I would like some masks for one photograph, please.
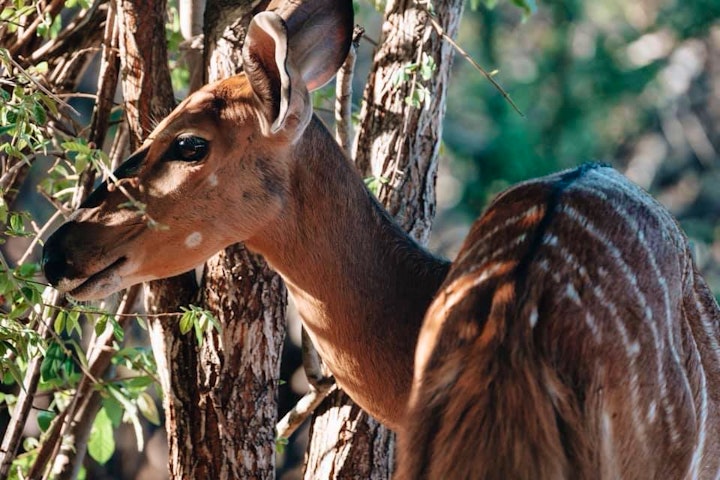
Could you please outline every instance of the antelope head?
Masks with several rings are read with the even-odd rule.
[[[96,299],[143,281],[171,276],[189,270],[230,244],[251,239],[281,215],[289,188],[294,146],[302,136],[313,112],[309,92],[330,80],[346,56],[349,47],[353,22],[351,1],[272,2],[268,10],[255,16],[249,26],[242,54],[245,73],[208,85],[191,95],[157,126],[140,148],[117,169],[45,243],[42,266],[49,283],[78,299]],[[142,211],[128,204],[143,205]]]

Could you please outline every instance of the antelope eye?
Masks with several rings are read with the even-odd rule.
[[[194,162],[202,160],[207,154],[209,145],[208,141],[200,137],[188,134],[177,136],[174,143],[169,160],[177,160],[189,162]]]

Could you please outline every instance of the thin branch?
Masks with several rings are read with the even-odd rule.
[[[59,105],[67,109],[71,112],[78,117],[81,117],[80,113],[71,106],[61,98],[49,90],[34,78],[34,76],[32,75],[10,56],[6,56],[6,59],[26,77],[30,81],[41,91],[53,100]]]
[[[65,0],[53,0],[46,8],[45,12],[38,11],[37,16],[31,24],[27,28],[18,39],[8,50],[12,56],[17,55],[18,51],[25,46],[28,42],[34,38],[37,30],[40,25],[44,20],[44,13],[49,13],[53,21],[54,19],[62,8]]]
[[[34,51],[29,59],[34,63],[44,60],[46,55],[50,54],[54,51],[62,50],[64,46],[63,44],[76,33],[88,28],[88,27],[101,4],[107,0],[96,0],[89,9],[81,11],[73,21],[67,25],[57,37],[49,41]]]
[[[348,156],[351,155],[351,145],[350,145],[352,121],[351,117],[352,109],[352,82],[357,54],[357,50],[360,39],[364,33],[364,29],[357,25],[354,30],[352,42],[346,59],[337,74],[336,83],[335,115],[336,123],[336,139]]]
[[[335,138],[345,152],[348,156],[352,155],[350,142],[352,127],[352,83],[357,55],[358,44],[366,30],[360,26],[356,24],[353,34],[352,42],[346,58],[337,74],[335,93]]]
[[[29,259],[38,243],[39,243],[46,232],[51,228],[55,226],[55,222],[63,215],[62,211],[56,210],[54,214],[47,220],[43,226],[37,233],[33,238],[30,244],[27,248],[23,255],[18,262],[18,265],[22,265]]]
[[[484,76],[505,99],[521,117],[526,117],[517,106],[508,94],[498,82],[494,79],[492,74],[488,72],[481,66],[461,47],[448,35],[447,35],[442,27],[435,19],[429,11],[428,16],[429,21],[439,35],[443,38],[478,71]]]
[[[330,382],[318,388],[311,386],[308,393],[300,399],[297,403],[276,425],[276,438],[289,438],[306,419],[309,418],[326,397],[338,389],[335,382]]]
[[[66,424],[61,436],[65,438],[71,438],[75,440],[72,445],[58,441],[51,457],[55,458],[52,470],[58,480],[72,479],[79,470],[87,447],[87,443],[94,420],[102,405],[102,395],[93,387],[99,383],[92,375],[85,375],[78,386],[71,405],[70,422]],[[112,347],[114,340],[113,326],[107,324],[105,331],[90,341],[91,347],[88,352],[89,369],[94,376],[100,378],[105,374],[110,366],[114,351]],[[117,309],[117,313],[126,314],[130,311],[140,291],[140,285],[135,285],[128,290]],[[129,321],[126,317],[121,317],[121,328]]]
[[[328,395],[337,390],[337,386],[332,376],[326,373],[324,366],[320,357],[304,327],[301,331],[301,342],[303,365],[309,385],[309,391],[297,403],[276,425],[276,438],[289,438],[306,419],[311,416],[314,411]]]

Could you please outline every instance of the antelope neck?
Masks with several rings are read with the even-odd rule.
[[[358,174],[319,120],[314,117],[296,148],[286,207],[280,219],[247,245],[261,253],[284,278],[310,337],[339,384],[355,402],[391,428],[397,427],[404,413],[412,378],[415,345],[425,312],[447,273],[449,263],[433,256],[406,235],[389,217],[368,192]]]

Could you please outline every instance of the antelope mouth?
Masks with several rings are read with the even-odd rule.
[[[79,300],[88,300],[100,298],[115,292],[121,288],[122,278],[118,271],[121,266],[126,263],[128,257],[122,256],[104,268],[90,276],[84,279],[79,279],[71,283],[81,282],[76,285],[67,285],[62,289],[70,296]]]

